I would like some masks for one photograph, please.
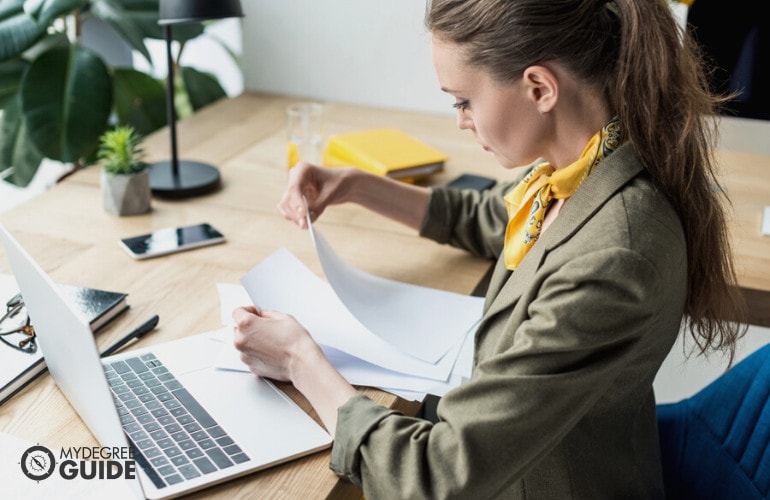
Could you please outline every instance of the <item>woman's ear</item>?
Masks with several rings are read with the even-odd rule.
[[[559,82],[554,72],[545,66],[538,65],[528,67],[524,72],[523,77],[523,82],[526,87],[528,96],[532,101],[540,113],[547,113],[552,110],[558,101],[559,91]]]

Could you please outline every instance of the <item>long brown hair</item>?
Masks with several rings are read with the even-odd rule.
[[[737,338],[745,331],[746,306],[738,287],[732,260],[725,213],[726,202],[719,187],[713,150],[717,137],[717,113],[728,97],[711,94],[699,50],[688,34],[679,28],[665,0],[441,0],[429,0],[425,25],[438,38],[461,45],[466,64],[482,69],[501,82],[516,82],[528,66],[556,60],[589,85],[602,89],[612,110],[619,118],[632,146],[650,173],[656,186],[667,196],[679,214],[686,235],[688,266],[688,292],[684,311],[688,328],[701,354],[712,348],[726,350],[732,359]]]

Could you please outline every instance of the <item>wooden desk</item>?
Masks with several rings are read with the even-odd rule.
[[[284,107],[294,99],[249,94],[220,102],[179,123],[178,132],[180,158],[209,162],[221,168],[224,188],[212,195],[185,201],[153,200],[153,211],[148,215],[120,218],[106,214],[101,205],[98,168],[92,167],[78,172],[40,196],[0,216],[0,221],[7,226],[55,281],[128,292],[131,309],[96,338],[102,349],[156,312],[161,319],[158,331],[140,341],[144,346],[220,327],[220,317],[216,283],[236,283],[244,273],[283,245],[319,275],[323,275],[308,234],[282,219],[274,210],[286,182],[286,151],[284,132]],[[387,278],[470,294],[491,263],[417,237],[413,231],[351,204],[330,208],[318,222],[326,237],[343,258],[356,267]],[[501,169],[491,156],[480,149],[470,134],[456,131],[454,117],[391,111],[330,103],[327,109],[327,134],[380,126],[398,127],[445,151],[450,157],[446,170],[430,180],[442,184],[463,172],[480,173],[504,180],[517,174]],[[722,158],[730,174],[725,181],[735,206],[734,240],[742,287],[770,294],[770,239],[758,237],[759,209],[770,202],[770,188],[758,181],[770,171],[770,157],[724,152]],[[60,393],[49,376],[45,374],[0,408],[0,430],[52,448],[98,445]],[[360,498],[360,491],[337,478],[328,468],[328,450],[196,493],[195,498],[246,496],[265,498]],[[146,261],[132,261],[117,245],[118,238],[201,221],[209,221],[228,236],[226,244]],[[149,161],[168,159],[168,133],[159,131],[144,142]],[[413,414],[418,406],[377,390],[361,389],[378,402]],[[282,388],[314,416],[305,399],[285,384]],[[4,256],[0,256],[0,272],[10,272]]]
[[[132,217],[115,217],[102,210],[99,185],[99,168],[91,167],[74,174],[39,197],[0,216],[0,221],[9,228],[56,282],[129,292],[130,310],[96,338],[102,349],[155,313],[161,317],[158,330],[140,341],[143,346],[221,327],[217,283],[233,283],[274,251],[285,245],[318,275],[323,275],[308,233],[281,218],[275,208],[286,182],[286,149],[284,133],[284,107],[290,100],[283,98],[246,95],[213,105],[178,125],[180,157],[209,162],[220,167],[224,187],[215,194],[185,201],[154,200],[151,214]],[[328,240],[351,265],[390,278],[469,294],[489,266],[489,262],[419,238],[411,230],[352,205],[331,208],[318,223]],[[55,449],[98,445],[46,373],[0,408],[0,430]],[[328,450],[196,493],[199,498],[245,496],[260,498],[361,498],[361,491],[338,479],[328,468]],[[395,126],[424,137],[459,159],[477,156],[493,164],[470,138],[456,132],[453,118],[368,109],[331,104],[328,109],[328,132],[366,127]],[[117,244],[119,238],[170,226],[188,224],[208,220],[228,237],[226,244],[146,261],[133,261]],[[374,389],[361,390],[380,403],[414,415],[420,405]],[[169,158],[169,134],[162,132],[148,138],[144,145],[150,161]],[[307,402],[289,385],[281,387],[315,417]],[[0,272],[11,272],[0,249]],[[440,183],[452,176],[451,170],[435,178]]]
[[[721,150],[717,156],[723,169],[722,174],[723,185],[732,205],[728,209],[731,222],[730,231],[738,280],[749,307],[749,323],[766,327],[770,326],[770,236],[762,236],[760,231],[763,206],[770,206],[770,156],[759,154],[725,150]],[[749,127],[752,120],[747,120]]]

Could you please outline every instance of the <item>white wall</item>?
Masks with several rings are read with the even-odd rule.
[[[390,108],[433,112],[450,113],[452,100],[441,91],[433,70],[430,49],[430,37],[423,25],[425,0],[245,0],[241,3],[247,16],[243,20],[243,56],[244,88],[248,90]]]
[[[228,48],[236,58],[241,58],[242,52],[241,18],[229,18],[212,22],[207,25],[205,34],[187,42],[182,55],[181,65],[193,67],[200,71],[214,73],[228,96],[236,96],[244,90],[242,71],[238,63],[224,47]],[[166,49],[165,41],[153,39],[144,39],[153,62],[152,66],[136,51],[133,55],[133,65],[136,69],[151,74],[157,78],[166,78],[167,74]],[[175,55],[179,46],[175,43],[172,50]],[[251,0],[243,0],[244,5]]]
[[[441,92],[433,70],[430,51],[430,38],[423,24],[426,0],[242,0],[242,5],[246,14],[243,20],[243,58],[244,86],[246,90],[291,95],[315,99],[337,101],[381,107],[452,114],[451,100]],[[682,25],[686,21],[687,6],[675,2],[671,7]]]
[[[728,367],[727,358],[717,353],[712,353],[707,357],[685,354],[691,353],[694,343],[687,332],[682,332],[672,350],[664,361],[656,377],[654,384],[656,399],[658,403],[672,403],[693,395],[723,374]],[[744,337],[738,340],[734,364],[770,342],[770,328],[752,325]]]

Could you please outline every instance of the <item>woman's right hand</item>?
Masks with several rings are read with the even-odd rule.
[[[426,214],[431,192],[429,188],[398,181],[384,176],[379,176],[354,167],[323,167],[304,162],[300,162],[290,170],[288,184],[277,207],[278,211],[286,219],[295,222],[301,229],[307,229],[305,200],[309,211],[311,223],[315,221],[328,206],[348,202],[356,203],[368,209],[418,230]]]
[[[296,223],[301,229],[307,229],[305,202],[309,211],[311,221],[315,221],[323,212],[327,206],[345,202],[350,191],[352,179],[356,168],[333,168],[321,167],[305,162],[300,162],[289,171],[289,180],[286,188],[277,207],[280,214],[285,218]]]

